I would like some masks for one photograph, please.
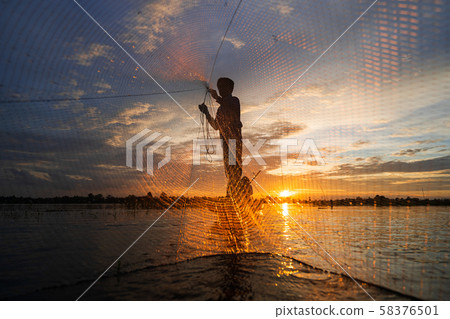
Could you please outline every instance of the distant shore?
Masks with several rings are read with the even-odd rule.
[[[26,204],[30,205],[37,204],[90,204],[94,205],[103,204],[111,204],[122,207],[134,209],[157,208],[167,207],[175,202],[174,207],[203,207],[205,202],[222,200],[225,197],[209,197],[203,196],[185,197],[169,196],[164,193],[155,197],[149,192],[146,196],[139,196],[131,195],[124,197],[104,196],[101,194],[90,194],[86,196],[68,196],[41,198],[7,196],[0,196],[0,204]],[[377,195],[373,197],[362,197],[339,199],[320,199],[316,200],[306,199],[308,200],[291,197],[272,197],[258,198],[256,200],[268,203],[292,203],[322,207],[345,206],[446,206],[450,206],[450,199],[426,198],[425,199],[406,197],[407,198],[389,198]]]

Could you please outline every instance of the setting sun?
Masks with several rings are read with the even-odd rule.
[[[289,190],[284,190],[280,192],[279,195],[281,197],[288,197],[294,194],[294,192],[292,192]]]

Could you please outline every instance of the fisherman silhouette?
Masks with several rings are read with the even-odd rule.
[[[214,118],[210,115],[207,106],[204,104],[199,105],[200,112],[204,113],[209,123],[215,130],[219,130],[221,141],[222,139],[224,167],[227,180],[227,196],[236,196],[239,190],[241,182],[242,170],[242,134],[241,132],[242,124],[240,120],[240,102],[238,98],[232,95],[234,87],[234,83],[231,79],[222,77],[218,79],[217,86],[219,94],[213,89],[208,90],[211,95],[220,105]]]

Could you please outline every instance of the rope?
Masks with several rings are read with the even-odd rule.
[[[208,82],[208,84],[211,83],[212,76],[214,71],[218,56],[225,40],[227,34],[233,22],[237,12],[242,2],[242,0],[240,0],[232,16],[223,36],[220,44],[216,53],[212,66]],[[202,115],[201,118],[201,124],[203,128],[204,138],[209,139],[207,140],[211,139],[209,128],[207,124],[205,126],[205,119],[206,115]],[[209,162],[212,162],[212,158],[211,155],[213,154],[209,149],[209,145],[206,145],[207,158]],[[207,86],[203,102],[204,105],[208,94],[208,88]],[[210,104],[212,104],[212,100],[210,95],[211,100]],[[208,110],[209,112],[209,108],[207,105]]]
[[[222,47],[227,34],[231,25],[240,6],[242,2],[242,0],[240,0],[237,6],[229,23],[223,37],[219,47],[217,51],[214,59],[213,64],[208,82],[209,84],[211,81],[217,59],[220,51]]]
[[[0,101],[0,104],[6,104],[29,103],[57,102],[76,101],[83,101],[92,100],[111,99],[120,98],[135,97],[148,96],[166,94],[165,92],[155,92],[153,93],[132,94],[122,95],[107,96],[99,97],[91,97],[69,98],[58,98],[42,99],[20,100],[10,100]],[[196,91],[200,89],[187,89],[185,90],[179,90],[168,92],[172,94],[185,92]]]
[[[227,34],[233,22],[237,12],[243,0],[240,0],[228,24],[219,46],[214,59],[208,82],[208,86],[211,82],[212,76],[214,71],[218,56],[225,40]],[[206,119],[206,115],[202,113],[200,117],[203,134],[203,138],[207,140],[211,140],[211,135],[209,129],[208,123],[204,120]],[[212,154],[214,154],[210,149],[210,145],[207,144],[206,147],[207,160],[212,163]],[[203,103],[207,106],[209,112],[209,106],[205,103],[208,95],[208,87],[206,87],[206,91],[204,97]],[[212,99],[210,95],[210,103],[207,104],[213,105]],[[212,115],[215,117],[215,114]]]
[[[202,113],[200,117],[201,124],[203,136],[203,139],[209,141],[211,140],[211,135],[210,131],[209,126],[206,119],[206,114]],[[206,156],[207,159],[211,164],[212,160],[212,154],[214,154],[214,152],[210,150],[210,146],[211,145],[207,144],[205,145],[206,151]],[[205,104],[208,91],[208,89],[205,94],[205,96],[203,104]],[[208,104],[212,105],[212,100],[210,95]]]

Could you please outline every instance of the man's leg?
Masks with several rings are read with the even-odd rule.
[[[243,144],[241,135],[239,134],[238,138],[236,140],[236,163],[238,167],[239,171],[239,179],[241,178],[243,169],[242,168],[242,154]]]
[[[229,173],[228,188],[236,198],[239,192],[238,186],[242,175],[242,141],[239,137],[238,139],[229,139],[228,142],[229,153],[228,155],[229,161],[228,165]]]
[[[223,154],[225,173],[227,180],[227,195],[233,194],[235,197],[239,191],[237,188],[241,178],[242,174],[242,141],[241,134],[238,134],[236,139],[222,139],[223,147]]]
[[[243,186],[241,184],[242,172],[243,174],[242,165],[242,140],[239,133],[238,139],[237,137],[236,142],[235,146],[236,146],[234,155],[235,157],[235,163],[233,169],[233,176],[232,181],[235,192],[236,198],[242,197],[241,196],[243,190],[239,188]]]
[[[229,161],[229,150],[228,141],[224,139],[222,139],[223,156],[224,166],[225,175],[227,180],[227,187],[226,192],[227,196],[230,196],[230,187],[231,171]]]

